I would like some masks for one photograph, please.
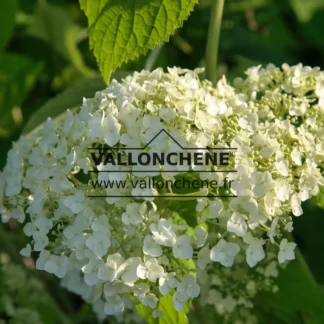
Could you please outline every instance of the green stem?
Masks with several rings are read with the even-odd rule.
[[[224,0],[213,0],[211,11],[210,21],[209,26],[207,41],[206,54],[206,78],[210,80],[215,85],[217,81],[217,66],[218,52],[220,33],[222,17],[223,14]]]

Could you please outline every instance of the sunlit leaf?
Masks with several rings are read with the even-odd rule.
[[[109,79],[110,73],[127,61],[132,60],[168,39],[190,14],[197,0],[88,0],[80,0],[81,6],[88,18],[89,28],[90,44],[94,52],[102,74],[105,80]]]
[[[157,309],[165,314],[164,316],[153,318],[152,314],[153,310],[147,306],[139,305],[136,307],[138,312],[142,318],[146,320],[148,324],[187,324],[188,322],[187,314],[189,311],[190,302],[186,302],[182,311],[178,312],[174,309],[172,296],[169,294],[160,298]]]

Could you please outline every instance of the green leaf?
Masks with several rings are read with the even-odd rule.
[[[84,79],[78,82],[73,86],[69,88],[55,97],[51,99],[37,111],[34,113],[25,126],[22,133],[27,134],[34,130],[43,123],[45,122],[48,117],[53,118],[57,117],[62,114],[66,112],[67,109],[72,109],[76,107],[80,107],[82,103],[83,97],[93,97],[96,91],[104,89],[106,86],[100,76],[88,79]]]
[[[48,117],[53,118],[59,117],[66,112],[67,109],[79,108],[81,105],[84,97],[93,97],[96,91],[103,90],[106,86],[101,76],[97,76],[92,78],[86,78],[74,84],[74,85],[50,100],[43,105],[39,110],[34,113],[25,126],[22,133],[26,135],[27,134],[34,130],[43,123],[45,122]],[[114,79],[119,80],[127,76],[130,72],[122,71],[117,71],[113,76]]]
[[[0,3],[0,19],[1,23],[0,36],[0,50],[4,47],[10,36],[15,24],[15,18],[16,12],[18,8],[17,0],[1,0]]]
[[[105,80],[109,80],[111,72],[126,62],[135,58],[167,40],[183,22],[189,15],[198,0],[80,0],[81,6],[88,18],[89,28],[90,45],[93,50],[103,76]]]
[[[290,0],[291,5],[296,15],[300,22],[306,22],[310,20],[315,13],[319,10],[324,8],[324,2],[321,0]]]
[[[278,285],[279,290],[276,294],[265,292],[259,294],[257,298],[257,303],[260,305],[267,305],[270,307],[287,311],[295,311],[301,313],[303,316],[314,319],[314,323],[323,323],[324,321],[323,292],[317,284],[308,267],[305,261],[298,250],[295,250],[297,256],[296,260],[290,262],[285,269],[280,271],[276,284]]]
[[[311,200],[303,202],[302,208],[304,212],[304,216],[295,218],[294,223],[294,236],[296,237],[296,241],[307,262],[307,263],[313,274],[319,284],[324,284],[324,279],[323,275],[324,271],[324,258],[319,257],[319,247],[324,246],[324,241],[323,230],[324,225],[323,208],[322,209],[313,202],[321,196],[315,196]]]
[[[85,64],[81,54],[77,46],[77,37],[81,29],[78,25],[74,24],[66,11],[58,6],[48,5],[41,5],[43,6],[38,6],[33,24],[28,28],[28,34],[38,38],[42,40],[52,48],[57,53],[68,62],[72,64],[81,74],[88,77],[93,75],[93,73]]]
[[[160,317],[158,323],[161,324],[183,324],[188,323],[187,315],[186,315],[189,311],[189,307],[190,303],[186,302],[182,311],[178,313],[175,309],[174,310],[172,297],[169,294],[162,297],[159,303],[159,305],[158,309],[162,311],[167,315],[163,317]]]
[[[274,323],[279,324],[305,324],[300,317],[300,316],[297,312],[288,310],[271,307],[265,303],[261,305],[258,306],[262,309],[257,309],[256,312],[257,315],[260,320],[260,323],[265,324],[270,324]]]
[[[173,300],[172,295],[168,294],[160,298],[157,309],[163,312],[166,315],[154,319],[152,315],[153,311],[152,309],[148,307],[141,304],[136,306],[137,310],[141,317],[145,319],[148,324],[185,324],[189,322],[187,316],[191,304],[191,300],[184,303],[184,307],[181,312],[177,312],[174,308]],[[196,277],[195,266],[195,262],[191,259],[187,260],[183,259],[170,258],[170,262],[173,269],[177,269],[176,271],[181,281],[184,273],[190,274]],[[182,220],[178,223],[176,218],[181,218],[174,212],[173,218],[176,224],[182,224],[185,222]],[[189,230],[193,230],[190,227]]]
[[[17,106],[20,106],[33,87],[42,68],[42,65],[22,56],[12,54],[0,53],[0,114],[1,116],[0,127],[4,132],[7,130],[11,131],[14,121],[11,115],[12,109]]]
[[[147,306],[139,305],[136,306],[138,312],[142,318],[146,320],[148,324],[184,324],[188,323],[188,319],[186,315],[189,311],[190,302],[186,302],[182,311],[178,312],[174,309],[172,297],[170,294],[168,294],[160,298],[157,309],[165,313],[165,315],[161,317],[155,318],[152,317],[153,310]]]
[[[57,310],[49,303],[40,303],[37,308],[37,311],[42,320],[43,323],[50,324],[56,324],[58,321]]]

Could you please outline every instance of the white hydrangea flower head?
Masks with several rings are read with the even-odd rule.
[[[162,316],[158,306],[159,299],[168,294],[172,296],[175,309],[181,311],[188,299],[198,297],[200,286],[215,284],[218,290],[206,295],[206,301],[217,295],[219,313],[223,314],[244,306],[249,307],[255,290],[266,288],[272,277],[276,276],[278,264],[294,258],[294,243],[285,240],[285,233],[293,230],[293,217],[302,215],[302,202],[316,195],[324,182],[321,170],[324,166],[324,106],[323,88],[324,72],[300,65],[290,67],[286,64],[280,69],[273,66],[249,68],[246,79],[237,79],[231,87],[223,76],[216,86],[199,79],[200,68],[194,71],[177,69],[136,72],[120,82],[113,80],[107,88],[97,92],[93,98],[85,98],[79,110],[73,113],[69,110],[64,118],[53,121],[48,119],[43,128],[19,139],[8,153],[6,165],[0,175],[0,213],[3,222],[16,221],[23,224],[24,233],[29,239],[27,246],[20,251],[23,256],[35,255],[37,269],[52,273],[62,279],[62,285],[91,304],[99,316],[128,312],[128,299],[152,308],[155,316]],[[141,156],[135,148],[143,148],[145,153],[178,153],[184,148],[194,148],[205,157],[206,151],[235,149],[235,154],[230,156],[225,171],[221,166],[193,163],[179,167],[179,155],[167,165],[145,166],[118,164],[118,151],[125,160],[130,152],[136,160]],[[174,196],[172,188],[159,189],[149,185],[154,180],[187,180],[193,178],[198,181],[216,181],[218,187],[204,186],[186,195],[184,200],[194,201],[194,205],[180,201],[181,208],[173,207],[171,199],[159,199],[162,194]],[[239,300],[233,292],[226,293],[221,289],[226,284],[235,286],[232,280],[238,267],[242,273],[236,277],[248,282],[249,266],[256,274],[255,289],[249,289],[249,298]],[[200,281],[199,273],[212,273],[216,269],[220,272],[219,278],[213,274],[206,284]],[[112,188],[103,184],[108,181],[125,181],[126,185]],[[108,163],[104,162],[107,152],[112,152]],[[189,229],[185,222],[190,218],[192,222]],[[221,186],[230,182],[230,186],[226,189]]]

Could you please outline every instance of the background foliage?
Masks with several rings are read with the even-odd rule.
[[[80,104],[83,96],[92,96],[96,90],[104,87],[104,82],[99,74],[96,61],[89,47],[87,32],[87,18],[81,10],[77,0],[0,0],[0,7],[0,168],[4,165],[7,151],[20,134],[30,132],[48,116],[57,117],[68,108],[72,109]],[[224,73],[229,80],[241,75],[249,66],[270,63],[280,65],[285,62],[291,64],[299,63],[324,68],[324,39],[322,35],[324,16],[324,0],[319,0],[226,0],[220,43],[219,64],[219,77]],[[324,260],[323,256],[324,238],[322,231],[324,224],[323,209],[324,201],[321,197],[303,207],[306,215],[295,221],[295,238],[304,257],[297,262],[289,265],[280,278],[281,291],[277,296],[268,295],[258,296],[259,316],[266,323],[324,323]],[[204,65],[204,59],[211,0],[201,0],[189,18],[168,42],[134,61],[123,65],[113,77],[120,78],[132,71],[159,67],[176,66],[191,68]],[[64,318],[71,323],[96,323],[95,319],[88,306],[59,288],[54,278],[32,270],[31,260],[25,260],[33,275],[40,277],[46,284],[55,306],[43,307],[42,316],[45,323],[60,323]],[[22,258],[16,253],[26,244],[17,224],[11,223],[7,226],[0,225],[0,250],[7,253],[13,262],[22,263]],[[201,320],[199,316],[192,316],[192,322]],[[84,7],[88,1],[82,0]],[[0,289],[2,280],[0,271]]]

